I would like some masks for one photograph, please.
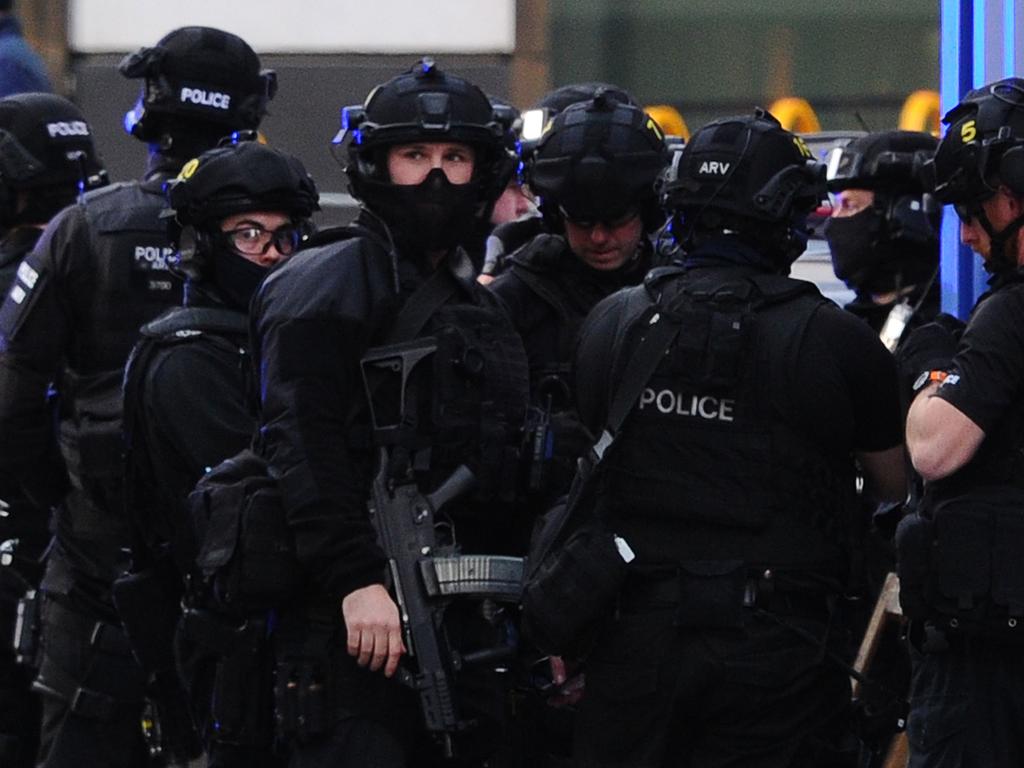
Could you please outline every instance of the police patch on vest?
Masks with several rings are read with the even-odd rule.
[[[46,272],[31,264],[31,256],[19,265],[11,287],[0,306],[0,351],[6,350],[7,342],[14,337],[21,326],[38,292],[36,288],[45,284]]]
[[[645,388],[639,402],[639,410],[654,408],[662,414],[698,418],[733,423],[736,403],[734,398],[720,398],[709,395],[679,393],[669,389],[655,390],[651,388]]]
[[[168,258],[174,254],[174,249],[168,246],[161,247],[155,246],[135,245],[133,255],[133,270],[147,272],[156,271],[169,271]]]

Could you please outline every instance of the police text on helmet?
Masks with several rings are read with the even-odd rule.
[[[60,121],[47,124],[47,130],[50,137],[53,138],[57,136],[88,136],[89,132],[87,124],[83,121],[72,121],[68,122]]]
[[[180,94],[180,102],[188,102],[198,105],[210,106],[222,110],[228,110],[230,107],[230,94],[187,87],[182,87]]]
[[[646,387],[641,396],[639,405],[641,410],[648,406],[652,405],[663,414],[672,414],[728,422],[734,421],[735,400],[730,398],[718,398],[708,395],[688,395],[667,390],[656,391]]]

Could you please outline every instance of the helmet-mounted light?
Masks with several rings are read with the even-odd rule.
[[[365,121],[366,115],[363,105],[350,105],[342,108],[340,112],[340,129],[332,139],[332,144],[337,145],[344,144],[349,137],[357,145],[362,144],[362,137],[360,127]]]

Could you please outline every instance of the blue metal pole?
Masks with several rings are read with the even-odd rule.
[[[941,0],[941,17],[940,103],[944,113],[957,104],[964,93],[973,87],[975,66],[978,62],[976,47],[983,53],[984,40],[977,37],[974,12],[976,3],[972,0]],[[976,290],[975,273],[976,256],[960,244],[958,219],[948,207],[944,213],[940,241],[941,252],[940,263],[942,310],[965,319],[980,292]],[[977,4],[983,6],[985,0],[978,0]]]

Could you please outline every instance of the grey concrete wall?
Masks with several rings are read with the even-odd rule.
[[[329,201],[320,217],[322,225],[346,219],[343,173],[330,152],[330,140],[338,130],[340,107],[360,103],[373,86],[409,68],[418,58],[414,55],[354,55],[296,56],[271,55],[262,57],[263,66],[278,71],[279,92],[269,106],[270,111],[261,128],[274,146],[299,156]],[[135,104],[140,82],[126,80],[115,70],[121,55],[79,56],[71,62],[74,75],[72,97],[82,108],[93,127],[98,146],[113,180],[136,178],[145,164],[146,147],[123,130],[123,115]],[[445,55],[434,57],[441,68],[468,78],[493,96],[508,97],[511,57],[502,55]]]

